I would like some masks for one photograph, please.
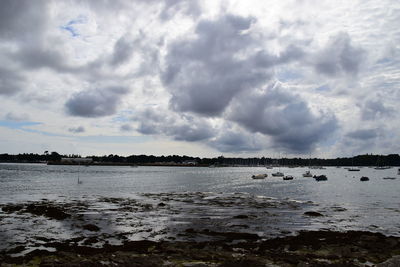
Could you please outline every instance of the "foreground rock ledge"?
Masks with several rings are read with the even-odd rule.
[[[9,252],[3,252],[0,257],[1,266],[9,266],[13,264],[29,266],[249,266],[373,266],[400,266],[400,237],[386,236],[376,233],[357,231],[342,232],[322,231],[303,231],[296,236],[292,236],[267,240],[256,239],[252,236],[240,235],[241,239],[233,240],[230,236],[220,241],[202,242],[166,242],[138,241],[126,241],[123,245],[117,246],[106,245],[102,248],[95,248],[72,245],[66,242],[48,244],[58,250],[52,253],[46,251],[36,250],[22,257],[11,257]],[[220,234],[223,238],[227,233],[212,232],[214,236]]]

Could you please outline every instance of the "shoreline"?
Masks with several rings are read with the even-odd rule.
[[[295,236],[291,236],[266,240],[262,240],[252,235],[245,235],[241,234],[237,236],[233,233],[211,233],[223,237],[222,240],[210,242],[185,242],[163,241],[157,242],[145,240],[135,241],[126,241],[121,245],[106,245],[100,249],[88,246],[78,246],[73,241],[61,242],[54,242],[49,244],[58,251],[53,252],[37,249],[21,257],[12,257],[3,252],[0,256],[1,267],[10,264],[37,266],[164,266],[263,266],[269,265],[274,266],[368,266],[368,264],[378,264],[375,266],[391,266],[387,264],[400,264],[400,237],[386,236],[376,233],[357,231],[342,232],[326,231],[302,231]]]
[[[336,226],[347,221],[349,226],[359,225],[357,221],[343,216],[347,212],[344,207],[334,206],[323,209],[316,203],[256,196],[242,193],[186,192],[188,193],[143,193],[134,198],[125,198],[88,196],[77,199],[65,199],[60,196],[55,200],[42,199],[42,200],[0,204],[0,267],[12,264],[34,266],[196,266],[363,266],[382,263],[388,260],[397,261],[400,257],[400,233],[398,229],[392,234],[386,234],[378,231],[383,229],[375,228]]]

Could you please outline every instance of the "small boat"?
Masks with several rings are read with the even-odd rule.
[[[269,175],[265,174],[260,174],[256,175],[252,175],[252,179],[264,179]]]
[[[348,171],[360,171],[360,169],[358,168],[349,168]]]
[[[317,181],[324,181],[328,180],[326,175],[317,175],[319,176],[315,175],[312,177]]]
[[[381,179],[390,180],[394,180],[397,178],[393,177],[384,177]]]
[[[382,170],[389,169],[392,167],[386,166],[380,166],[373,168],[376,170]]]
[[[282,177],[285,175],[283,173],[278,171],[278,172],[270,174],[274,177]]]
[[[273,167],[272,166],[268,166],[265,168],[269,169],[273,169]]]
[[[369,178],[365,176],[364,176],[360,178],[360,181],[369,181]]]
[[[303,175],[303,177],[313,177],[313,176],[310,171],[306,171]]]
[[[284,175],[283,180],[292,180],[295,178],[293,176],[289,175],[285,176]]]

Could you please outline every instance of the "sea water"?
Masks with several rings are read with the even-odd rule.
[[[315,230],[322,229],[342,231],[357,230],[380,232],[384,234],[400,236],[400,177],[397,173],[397,168],[382,170],[365,167],[360,168],[360,172],[351,172],[344,168],[331,167],[310,170],[315,175],[325,174],[329,180],[317,182],[312,178],[306,178],[301,175],[309,168],[279,168],[286,175],[293,175],[295,180],[285,181],[280,177],[272,177],[271,173],[278,171],[278,168],[268,169],[264,167],[228,167],[218,168],[196,167],[154,167],[150,166],[133,168],[128,166],[79,166],[32,164],[4,164],[0,165],[0,205],[11,203],[27,203],[44,199],[61,203],[70,203],[78,207],[82,200],[89,204],[87,210],[76,209],[88,219],[92,219],[94,224],[103,225],[107,224],[112,230],[131,234],[132,239],[150,239],[157,235],[166,237],[172,232],[178,232],[196,224],[200,227],[213,227],[217,231],[229,231],[233,230],[253,232],[266,237],[285,232],[295,232],[299,230]],[[50,235],[53,228],[53,238],[71,237],[84,234],[73,227],[75,222],[60,222],[17,213],[7,214],[0,211],[0,234],[9,238],[13,236],[12,244],[22,243],[33,235],[30,231],[35,231],[36,235]],[[156,207],[162,201],[169,209],[139,210],[135,212],[128,212],[120,206],[124,199],[142,200]],[[324,215],[315,219],[304,215],[307,211],[314,211]],[[251,179],[252,175],[268,173],[267,179]],[[106,198],[118,198],[118,203],[111,204]],[[360,181],[360,176],[367,176],[371,180],[364,182]],[[382,179],[394,176],[394,180]],[[246,218],[244,227],[242,217]],[[78,185],[78,178],[82,183]]]

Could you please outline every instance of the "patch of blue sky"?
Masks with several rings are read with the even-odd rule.
[[[12,129],[21,129],[25,130],[24,127],[26,127],[38,125],[43,124],[40,122],[31,122],[25,121],[27,122],[8,121],[0,120],[0,127],[4,127]]]
[[[94,143],[127,143],[125,144],[132,143],[142,143],[147,142],[152,140],[152,137],[148,136],[107,136],[99,135],[97,136],[79,136],[75,138],[79,140],[80,141]]]
[[[295,71],[289,70],[283,70],[285,71],[278,72],[277,77],[279,81],[286,82],[294,80],[302,79],[303,75]]]
[[[131,116],[134,112],[130,110],[124,110],[120,112],[118,112],[120,113],[116,116],[112,118],[112,122],[127,122],[131,120]]]
[[[75,26],[75,25],[84,24],[88,23],[87,22],[87,18],[85,16],[81,15],[74,19],[69,21],[69,22],[62,26],[60,26],[60,29],[67,31],[71,34],[72,37],[77,37],[81,35],[79,33]]]
[[[6,121],[0,121],[0,127],[5,127],[11,129],[17,130],[21,130],[25,132],[36,133],[37,133],[48,136],[63,136],[65,135],[56,134],[44,131],[28,128],[25,127],[35,126],[43,124],[44,123],[38,122],[26,122]]]
[[[326,85],[323,85],[314,89],[317,91],[322,92],[330,91],[331,89],[329,85],[325,84]]]

